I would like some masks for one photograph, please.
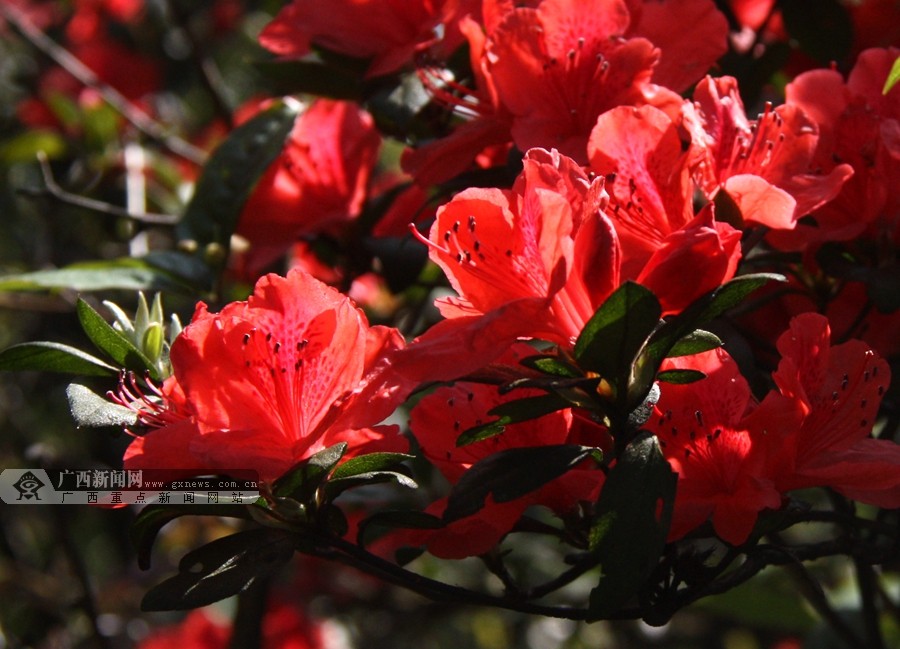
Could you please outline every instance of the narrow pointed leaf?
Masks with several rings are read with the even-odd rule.
[[[629,602],[656,566],[665,544],[670,523],[676,485],[676,475],[662,455],[656,438],[648,433],[633,440],[614,465],[607,478],[597,505],[598,514],[590,534],[590,547],[600,561],[601,575],[597,586],[591,591],[589,599],[589,620],[605,619]]]
[[[581,376],[579,369],[575,367],[555,356],[538,355],[524,358],[519,362],[525,366],[537,370],[545,374],[562,377],[573,378]]]
[[[308,502],[319,487],[342,458],[347,448],[347,442],[342,442],[319,452],[295,465],[276,481],[273,488],[274,494],[278,497],[290,497],[302,503]]]
[[[406,461],[415,458],[411,455],[401,453],[377,452],[351,458],[337,466],[331,474],[330,480],[343,479],[377,471],[385,471],[394,469]]]
[[[490,494],[495,502],[508,502],[528,494],[567,472],[592,455],[594,449],[575,445],[550,445],[550,446],[507,449],[484,458],[472,466],[458,481],[451,491],[443,518],[446,523],[476,514],[484,505],[486,499]]]
[[[538,418],[547,414],[569,407],[570,403],[554,393],[505,402],[491,409],[488,414],[499,417],[497,420],[473,427],[465,431],[457,438],[456,446],[462,446],[491,437],[504,432],[505,426],[514,423]]]
[[[630,374],[635,358],[649,336],[659,323],[661,308],[658,300],[652,292],[635,282],[626,282],[609,297],[598,309],[585,326],[575,344],[574,355],[582,369],[597,372],[611,384],[616,394],[620,394],[624,387],[623,383]]]
[[[97,348],[112,359],[122,368],[134,371],[142,374],[146,371],[150,372],[151,377],[157,380],[161,378],[155,364],[149,359],[130,341],[117,331],[95,310],[84,299],[79,299],[76,308],[80,324],[87,335]]]
[[[159,532],[166,524],[182,516],[193,516],[204,515],[247,519],[251,518],[245,505],[202,505],[198,504],[173,506],[159,505],[148,505],[142,509],[130,527],[129,536],[137,554],[138,565],[143,570],[148,570],[151,564],[152,547]]]
[[[440,529],[443,525],[442,519],[420,511],[384,511],[375,514],[365,519],[359,524],[357,534],[357,543],[362,547],[372,542],[377,535],[379,530],[408,529]]]
[[[685,336],[673,345],[666,356],[670,358],[676,357],[693,355],[721,347],[723,343],[719,337],[712,333],[701,329],[698,329],[693,332]]]
[[[143,611],[168,611],[192,609],[214,603],[243,591],[257,580],[275,573],[291,558],[295,550],[295,543],[291,534],[276,529],[255,529],[234,534],[214,541],[190,552],[180,561],[178,574],[153,587],[142,600],[141,607]]]
[[[663,359],[670,355],[672,349],[683,339],[738,305],[752,293],[764,285],[773,281],[785,281],[782,275],[767,273],[760,273],[737,277],[716,289],[700,297],[681,313],[665,323],[651,337],[639,360],[655,373]]]
[[[678,370],[667,370],[658,373],[657,380],[661,382],[673,384],[686,384],[695,382],[701,380],[706,377],[706,374],[698,370],[686,369],[680,369]]]
[[[0,370],[11,371],[40,371],[64,373],[91,376],[111,376],[117,373],[118,369],[102,360],[73,347],[57,343],[40,341],[17,344],[0,352]]]
[[[198,256],[214,269],[221,269],[227,257],[231,238],[244,205],[262,174],[281,152],[285,141],[292,129],[300,107],[297,101],[280,101],[234,130],[214,152],[206,164],[196,186],[194,193],[176,230],[179,240],[192,242]]]
[[[404,487],[414,489],[418,488],[418,484],[412,479],[402,467],[392,471],[383,470],[361,473],[348,477],[328,480],[323,487],[329,499],[333,499],[348,489],[382,483],[392,482]]]

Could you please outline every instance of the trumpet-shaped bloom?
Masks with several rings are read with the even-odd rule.
[[[405,446],[394,428],[378,425],[404,397],[399,385],[386,380],[390,354],[403,345],[397,330],[367,324],[364,316],[345,296],[298,270],[283,277],[268,275],[258,281],[253,295],[245,302],[234,302],[213,314],[200,302],[193,319],[172,345],[171,357],[174,373],[164,384],[161,410],[144,414],[143,420],[154,428],[131,444],[124,457],[127,468],[160,467],[217,470],[241,468],[256,469],[264,481],[276,478],[298,461],[339,442],[348,442],[350,455],[372,450],[401,449]]]
[[[712,198],[720,191],[726,191],[737,205],[744,220],[782,230],[793,229],[797,220],[837,196],[843,183],[853,172],[849,165],[836,165],[826,174],[814,172],[813,159],[819,136],[815,122],[797,105],[768,106],[756,120],[749,120],[745,114],[735,78],[729,77],[706,77],[696,88],[693,102],[684,105],[684,122],[691,135],[690,165],[696,181],[708,198]]]
[[[881,506],[900,507],[900,446],[892,441],[873,439],[871,434],[882,397],[891,382],[888,362],[878,357],[864,342],[853,340],[833,347],[830,342],[831,334],[827,319],[817,314],[807,313],[793,319],[789,330],[779,338],[777,346],[782,358],[773,376],[780,394],[800,417],[800,425],[793,430],[771,436],[772,455],[769,467],[777,487],[782,491],[814,486],[829,486],[852,498]]]
[[[854,172],[834,201],[822,206],[812,214],[816,226],[800,226],[795,235],[783,233],[784,244],[799,248],[824,241],[849,240],[870,228],[900,240],[900,228],[896,228],[896,216],[900,210],[900,200],[895,189],[900,181],[900,86],[895,86],[886,95],[881,92],[892,66],[900,52],[898,48],[869,49],[861,53],[846,82],[835,70],[815,70],[801,74],[785,88],[788,103],[797,105],[809,114],[821,133],[814,162],[826,171],[849,165]]]
[[[533,6],[515,6],[508,2],[486,3],[484,29],[470,21],[461,24],[468,39],[477,88],[465,94],[463,105],[477,117],[447,137],[405,154],[404,165],[421,183],[439,182],[465,169],[485,146],[511,140],[521,152],[533,148],[556,149],[582,164],[586,162],[587,140],[599,115],[617,105],[654,105],[676,114],[682,101],[676,92],[651,81],[661,51],[641,35],[624,0],[544,0]],[[656,23],[654,10],[648,9],[647,30]]]
[[[536,337],[569,345],[602,301],[618,286],[618,242],[603,211],[607,198],[601,177],[591,180],[575,162],[554,152],[535,149],[526,154],[524,170],[511,190],[471,188],[462,192],[440,208],[427,240],[432,260],[441,267],[459,296],[440,300],[437,305],[446,319],[430,329],[406,351],[411,364],[403,366],[423,379],[452,379],[495,359],[518,337]]]
[[[715,221],[711,205],[695,216],[691,200],[692,186],[676,126],[665,113],[651,106],[638,107],[617,107],[601,115],[592,131],[588,146],[591,170],[612,179],[608,189],[611,195],[608,212],[621,242],[623,277],[637,280],[655,292],[667,312],[677,312],[703,293],[715,288],[733,276],[740,258],[740,232],[729,225]],[[695,278],[691,283],[682,281],[685,276]]]
[[[299,236],[303,235],[335,232],[359,215],[365,198],[368,182],[378,157],[381,141],[371,116],[353,103],[320,99],[311,104],[298,119],[281,155],[262,176],[242,211],[236,232],[249,241],[250,247],[242,260],[249,274],[255,277],[289,249]]]
[[[677,539],[709,519],[720,538],[737,545],[747,540],[761,510],[778,507],[785,492],[810,487],[830,487],[853,499],[885,507],[900,506],[900,444],[870,437],[883,393],[891,381],[887,363],[859,340],[832,346],[827,318],[810,312],[795,318],[776,344],[782,358],[773,377],[776,387],[758,405],[753,401],[748,384],[724,349],[667,361],[667,368],[692,368],[706,373],[706,379],[687,385],[665,385],[648,427],[659,436],[665,454],[679,478],[671,536]]]

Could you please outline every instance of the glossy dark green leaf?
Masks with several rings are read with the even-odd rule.
[[[133,546],[137,553],[138,565],[143,570],[147,570],[151,566],[152,547],[159,532],[166,524],[175,519],[187,515],[194,516],[203,515],[249,519],[250,517],[246,506],[226,504],[218,505],[202,505],[198,504],[173,506],[159,505],[148,505],[142,509],[130,527],[129,534]]]
[[[43,371],[92,376],[111,376],[117,373],[118,369],[102,360],[73,347],[53,342],[40,341],[17,344],[0,352],[0,370],[11,371]]]
[[[124,258],[114,260],[78,263],[58,269],[37,271],[0,277],[0,291],[24,291],[69,289],[83,292],[115,289],[130,290],[185,292],[188,287],[180,278],[140,258]]]
[[[345,491],[358,487],[391,482],[407,488],[415,489],[419,486],[409,474],[409,470],[404,467],[399,467],[394,470],[378,470],[355,474],[354,476],[335,479],[329,479],[323,486],[329,499],[333,499]]]
[[[231,238],[244,205],[259,179],[269,166],[280,154],[301,107],[298,101],[286,100],[277,102],[234,130],[215,150],[205,165],[195,188],[194,193],[176,230],[183,247],[195,248],[197,256],[213,269],[221,269],[227,258]]]
[[[301,503],[306,503],[310,501],[319,487],[324,482],[343,456],[347,448],[347,442],[342,442],[331,447],[327,448],[296,464],[274,483],[273,492],[278,497],[290,497]]]
[[[658,372],[657,379],[661,382],[673,384],[686,384],[695,382],[701,380],[706,377],[706,374],[700,371],[691,369],[677,369],[675,370],[669,370]]]
[[[697,299],[680,314],[669,320],[652,335],[639,360],[655,372],[664,358],[670,355],[671,351],[681,340],[692,335],[699,329],[738,305],[752,293],[764,285],[774,281],[785,281],[782,275],[767,273],[759,273],[739,276]]]
[[[255,529],[238,533],[216,540],[190,552],[180,561],[178,573],[154,587],[144,595],[140,608],[145,611],[167,611],[191,609],[205,606],[242,592],[257,580],[273,574],[290,560],[295,550],[295,543],[290,533],[275,529]]]
[[[676,342],[669,351],[667,355],[668,358],[687,356],[697,354],[721,347],[723,343],[719,337],[712,333],[701,329],[697,329]]]
[[[365,519],[359,524],[357,534],[357,542],[362,548],[370,543],[381,533],[397,529],[440,529],[443,525],[442,519],[424,512],[395,510],[379,512]]]
[[[97,348],[113,360],[122,368],[137,372],[142,376],[146,370],[155,381],[160,379],[159,373],[154,363],[147,358],[135,345],[116,330],[94,309],[84,299],[79,299],[76,306],[76,311],[83,330]]]
[[[570,378],[581,376],[580,370],[557,356],[547,355],[537,355],[524,358],[519,362],[525,366],[534,369],[548,375]]]
[[[645,433],[633,440],[619,458],[608,475],[597,504],[597,517],[590,534],[590,548],[599,558],[601,574],[598,584],[589,594],[589,619],[597,620],[609,617],[635,596],[656,565],[665,545],[670,523],[677,479],[661,452],[656,437]]]
[[[134,426],[139,421],[136,411],[113,402],[95,393],[84,385],[73,383],[67,387],[66,392],[70,412],[78,427]]]
[[[507,425],[514,423],[538,418],[547,414],[569,407],[570,403],[556,394],[547,394],[505,402],[491,409],[488,414],[497,417],[497,419],[468,429],[458,436],[456,443],[458,447],[467,445],[503,433]]]
[[[634,360],[647,339],[659,323],[661,308],[659,302],[653,293],[641,285],[628,281],[616,290],[597,310],[584,327],[575,344],[574,355],[582,369],[597,372],[610,383],[616,395],[620,394],[631,374]]]
[[[406,461],[414,458],[414,456],[402,453],[382,452],[375,452],[351,458],[336,467],[330,476],[330,480],[343,479],[377,471],[384,471],[394,469]]]
[[[451,522],[477,513],[483,507],[487,496],[492,495],[495,502],[509,502],[530,493],[565,473],[592,455],[595,449],[573,445],[551,445],[539,447],[530,447],[507,449],[491,455],[477,462],[460,478],[449,494],[447,506],[443,516],[444,522]]]

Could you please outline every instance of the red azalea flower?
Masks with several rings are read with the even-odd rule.
[[[692,184],[676,126],[665,113],[651,106],[615,108],[599,116],[588,143],[591,171],[612,178],[609,188],[611,194],[609,214],[621,242],[623,278],[635,279],[655,292],[667,312],[677,312],[704,293],[731,279],[741,255],[740,244],[741,233],[727,224],[715,222],[711,204],[695,217],[691,200]],[[687,275],[695,279],[690,282],[682,281]]]
[[[850,165],[855,173],[844,185],[837,198],[814,212],[815,226],[800,225],[795,233],[782,233],[774,241],[780,245],[801,249],[822,241],[849,240],[871,228],[900,242],[900,231],[895,222],[900,209],[900,200],[895,189],[900,183],[900,86],[895,86],[886,96],[881,93],[892,64],[900,54],[900,48],[866,50],[861,55],[845,83],[838,72],[831,70],[816,70],[800,74],[786,89],[787,102],[802,107],[817,125],[821,134],[815,156],[815,164],[827,172],[839,166]]]
[[[661,397],[645,427],[658,435],[664,453],[678,477],[670,539],[678,539],[710,519],[718,536],[732,544],[740,544],[748,537],[761,510],[768,508],[777,508],[781,502],[780,495],[765,474],[765,455],[756,431],[744,418],[752,406],[750,389],[732,358],[722,349],[688,357],[667,360],[662,369],[694,369],[706,373],[706,379],[686,385],[661,385]],[[766,415],[772,410],[766,405]]]
[[[470,13],[477,14],[480,3],[475,0],[427,0],[410,2],[406,0],[332,0],[326,12],[315,0],[292,0],[260,34],[259,40],[263,47],[279,55],[289,57],[301,57],[311,52],[311,46],[316,45],[350,56],[373,59],[367,71],[368,77],[394,72],[411,63],[417,53],[431,47],[437,47],[439,52],[450,54],[462,41],[457,25],[460,18]]]
[[[774,481],[780,492],[815,486],[829,486],[851,498],[884,507],[900,507],[900,446],[892,441],[874,439],[870,436],[883,395],[890,383],[889,365],[861,341],[853,340],[833,347],[830,342],[831,333],[827,318],[809,312],[793,319],[789,330],[780,337],[777,344],[782,359],[773,377],[783,400],[794,402],[790,405],[799,417],[798,425],[789,431],[769,431],[772,453],[769,462]]]
[[[512,394],[501,396],[495,387],[481,384],[458,383],[450,387],[443,387],[423,398],[411,412],[410,427],[424,454],[453,485],[472,465],[492,454],[506,449],[585,442],[584,426],[589,424],[578,419],[571,410],[561,410],[536,419],[509,425],[502,434],[460,447],[456,446],[456,440],[463,431],[492,419],[487,413],[490,409],[510,400],[543,394],[536,390],[518,390]],[[558,513],[569,511],[580,501],[595,501],[604,480],[603,472],[593,467],[571,471],[531,493],[512,501],[499,503],[489,497],[483,509],[473,515],[451,523],[438,531],[410,535],[414,542],[425,543],[432,554],[445,558],[460,558],[482,554],[494,547],[508,533],[525,510],[530,506],[543,505]],[[534,349],[521,343],[505,358],[509,363],[517,364],[519,359],[534,353]],[[589,443],[600,446],[609,445],[605,431],[592,424],[594,437]],[[440,516],[446,501],[441,501],[430,508],[430,512]]]
[[[364,201],[368,182],[378,157],[381,141],[371,116],[353,103],[320,99],[312,103],[298,119],[281,155],[264,174],[243,208],[236,232],[250,242],[250,248],[241,261],[250,276],[255,276],[286,252],[299,236],[306,234],[335,233],[345,224],[359,215]]]
[[[468,38],[478,88],[459,101],[445,93],[439,95],[477,114],[476,118],[446,138],[405,154],[403,166],[423,184],[441,181],[465,169],[485,146],[512,140],[521,152],[534,147],[553,148],[583,164],[586,160],[586,142],[599,114],[618,105],[655,105],[677,111],[681,98],[673,91],[650,82],[660,52],[648,39],[629,35],[632,19],[624,0],[544,0],[535,7],[512,7],[507,3],[485,11],[487,34],[470,21],[461,23]]]
[[[389,382],[389,355],[403,345],[398,331],[368,324],[362,314],[345,296],[298,270],[283,277],[268,274],[258,282],[253,295],[245,302],[231,303],[214,315],[200,302],[193,320],[172,345],[171,356],[174,374],[164,385],[162,407],[141,417],[153,429],[133,442],[124,455],[127,468],[255,469],[266,482],[276,478],[298,461],[342,441],[348,442],[350,455],[377,450],[403,450],[405,445],[392,426],[377,426],[405,396],[401,386]]]
[[[794,228],[797,220],[835,197],[852,171],[848,164],[833,166],[827,175],[814,172],[813,159],[819,136],[815,123],[797,105],[787,104],[773,108],[769,104],[757,120],[747,120],[735,79],[731,77],[706,78],[695,88],[694,102],[684,104],[684,123],[691,135],[690,165],[697,183],[710,200],[722,189],[735,201],[744,220],[782,230]]]
[[[570,159],[553,152],[536,149],[526,153],[523,170],[512,190],[488,189],[467,189],[440,208],[427,241],[432,260],[441,266],[459,297],[440,300],[438,306],[445,318],[418,339],[410,350],[403,368],[424,380],[455,378],[497,357],[518,337],[539,337],[569,346],[600,303],[618,286],[618,244],[611,226],[602,210],[607,200],[602,178],[590,180],[583,170]]]
[[[712,0],[626,0],[633,20],[627,36],[638,36],[648,39],[660,50],[660,58],[653,71],[652,82],[678,92],[686,90],[706,73],[728,49],[728,22]]]
[[[780,494],[808,487],[830,487],[851,498],[884,507],[900,506],[900,444],[870,437],[882,396],[891,380],[888,365],[859,340],[831,347],[828,320],[819,314],[808,313],[797,316],[777,342],[782,359],[773,377],[777,387],[758,406],[752,401],[749,387],[724,349],[695,356],[668,360],[663,368],[692,368],[707,373],[706,379],[687,385],[663,385],[661,397],[647,427],[659,436],[665,455],[679,476],[671,538],[679,538],[710,518],[717,535],[735,545],[746,541],[761,510],[780,506]]]

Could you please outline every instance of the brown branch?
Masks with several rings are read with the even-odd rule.
[[[104,100],[140,131],[152,139],[159,142],[175,154],[200,166],[206,159],[205,152],[187,141],[168,132],[166,128],[132,103],[116,89],[104,82],[89,68],[67,50],[55,42],[30,21],[21,10],[8,3],[0,2],[0,15],[23,37],[31,44],[50,58],[67,72],[84,85],[98,91]]]
[[[18,193],[31,197],[50,197],[62,203],[113,216],[128,218],[142,223],[168,225],[176,223],[180,217],[166,214],[148,213],[135,213],[108,203],[68,192],[60,187],[54,178],[45,154],[41,151],[38,156],[44,183],[44,188],[26,187],[17,188]]]

